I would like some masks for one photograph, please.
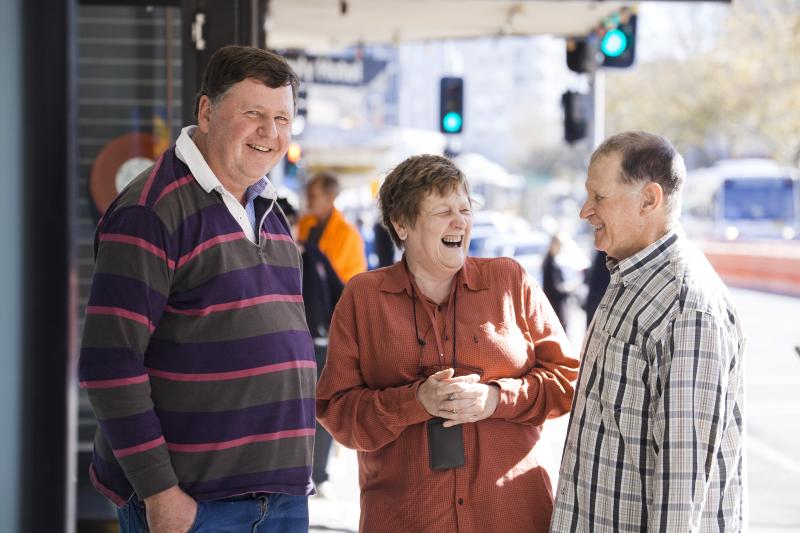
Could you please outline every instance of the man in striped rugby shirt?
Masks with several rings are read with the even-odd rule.
[[[682,158],[665,138],[644,132],[626,132],[607,139],[591,156],[586,185],[588,197],[579,215],[593,226],[595,248],[607,253],[611,280],[587,333],[582,352],[582,363],[565,445],[551,527],[552,532],[734,532],[743,530],[743,337],[740,322],[726,289],[703,255],[687,242],[678,223],[681,187],[686,175]]]
[[[96,488],[119,506],[118,514],[122,533],[149,531],[154,533],[238,531],[299,532],[308,530],[308,496],[313,490],[310,479],[315,426],[315,359],[301,297],[300,258],[285,217],[276,205],[277,192],[265,175],[287,152],[296,105],[297,77],[282,56],[256,48],[232,46],[219,49],[209,61],[195,108],[197,125],[184,128],[175,145],[119,195],[100,221],[95,240],[96,264],[86,316],[79,368],[81,384],[87,391],[98,422],[90,475]]]

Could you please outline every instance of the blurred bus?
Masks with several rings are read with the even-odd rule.
[[[699,237],[729,240],[774,239],[793,240],[800,236],[800,177],[796,168],[782,166],[773,161],[765,159],[732,159],[720,161],[711,167],[692,171],[688,173],[683,196],[684,225],[690,234]]]

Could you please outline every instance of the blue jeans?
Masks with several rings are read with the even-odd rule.
[[[195,521],[187,533],[307,533],[309,525],[308,502],[307,497],[275,493],[248,497],[199,502]],[[134,495],[126,505],[118,510],[120,533],[148,533],[144,504]]]

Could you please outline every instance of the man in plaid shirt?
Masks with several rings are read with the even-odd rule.
[[[607,139],[591,156],[586,185],[588,197],[579,215],[593,226],[595,248],[607,252],[611,281],[587,333],[582,352],[582,365],[569,423],[551,528],[551,532],[737,532],[743,530],[743,337],[740,321],[726,289],[703,255],[687,242],[677,222],[685,167],[682,158],[666,139],[646,132],[626,132]]]

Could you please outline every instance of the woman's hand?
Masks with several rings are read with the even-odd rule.
[[[450,368],[438,372],[430,376],[417,390],[417,399],[429,414],[436,417],[441,416],[440,411],[444,408],[448,393],[440,391],[443,387],[449,384],[451,379],[454,374],[454,369]]]
[[[450,368],[439,372],[429,377],[418,389],[417,398],[423,406],[431,415],[447,419],[443,426],[448,427],[467,422],[475,422],[487,418],[493,414],[499,402],[499,387],[495,385],[488,385],[479,383],[480,376],[473,374],[453,378],[454,370]]]
[[[468,422],[476,422],[490,417],[498,407],[500,396],[500,389],[498,385],[478,383],[480,376],[473,374],[465,376],[453,378],[439,390],[446,394],[445,409],[438,416],[448,420],[442,426],[449,427]]]

